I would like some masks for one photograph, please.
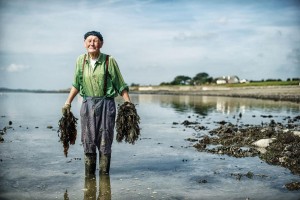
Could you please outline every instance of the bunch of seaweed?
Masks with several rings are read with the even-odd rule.
[[[116,129],[117,133],[116,138],[117,142],[122,142],[124,138],[126,143],[134,144],[138,139],[140,135],[140,127],[139,129],[140,118],[136,110],[135,105],[129,102],[124,102],[122,105],[118,105],[118,112],[116,122]]]
[[[58,134],[58,136],[60,138],[60,142],[63,143],[64,153],[65,156],[67,157],[69,146],[69,144],[74,145],[76,140],[77,132],[76,126],[77,122],[78,119],[74,116],[72,112],[70,111],[69,113],[62,116],[58,123],[59,127],[58,131],[57,132],[61,134]]]

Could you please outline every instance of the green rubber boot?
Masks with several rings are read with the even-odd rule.
[[[89,176],[95,176],[96,164],[97,155],[92,153],[86,153],[85,156],[85,176],[91,177]]]
[[[99,160],[100,171],[100,174],[109,174],[110,168],[110,166],[111,154],[102,154],[101,152]]]

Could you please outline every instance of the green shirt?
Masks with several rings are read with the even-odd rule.
[[[84,54],[78,57],[76,63],[76,67],[73,84],[72,84],[76,89],[80,91],[80,96],[93,97],[103,97],[104,95],[103,88],[104,90],[104,83],[106,63],[106,54],[101,53],[97,61],[94,68],[91,65],[89,60],[91,59],[87,55],[85,61],[84,60]],[[124,89],[128,91],[129,89],[124,81],[116,61],[112,56],[109,56],[108,69],[107,84],[106,97],[115,97],[122,93]],[[84,72],[82,72],[83,62],[85,63],[84,68]]]

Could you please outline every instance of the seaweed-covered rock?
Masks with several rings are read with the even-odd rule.
[[[285,187],[289,190],[291,191],[296,190],[300,190],[300,182],[292,182],[284,185],[286,186]]]
[[[277,123],[273,120],[270,120],[270,123],[265,123],[261,125],[246,125],[242,126],[234,125],[229,122],[215,122],[221,125],[217,128],[209,131],[209,136],[205,136],[197,143],[193,145],[197,150],[217,154],[224,154],[239,158],[241,157],[258,156],[263,160],[270,164],[276,165],[280,165],[289,169],[295,174],[300,174],[300,150],[299,123],[299,116],[292,119],[288,118],[288,124]],[[211,149],[211,145],[215,145],[217,146]],[[263,151],[257,147],[264,147]],[[292,127],[292,130],[288,129]]]
[[[267,150],[265,154],[260,155],[260,158],[266,161],[267,163],[275,165],[280,165],[287,168],[291,170],[291,172],[296,174],[300,174],[300,137],[296,136],[291,132],[286,132],[288,133],[284,133],[278,134],[277,140],[276,140],[270,144],[271,145],[265,149]]]

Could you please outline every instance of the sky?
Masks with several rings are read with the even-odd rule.
[[[92,0],[88,1],[78,0],[0,0],[0,87],[4,87],[16,89],[66,89],[71,87],[74,74],[76,57],[86,52],[83,43],[83,35],[88,31],[94,30],[100,31],[104,38],[104,43],[101,52],[111,55],[116,59],[126,84],[157,85],[163,82],[170,82],[178,75],[193,77],[202,72],[208,73],[213,78],[230,75],[235,75],[242,79],[255,80],[300,78],[300,0],[185,0]]]

